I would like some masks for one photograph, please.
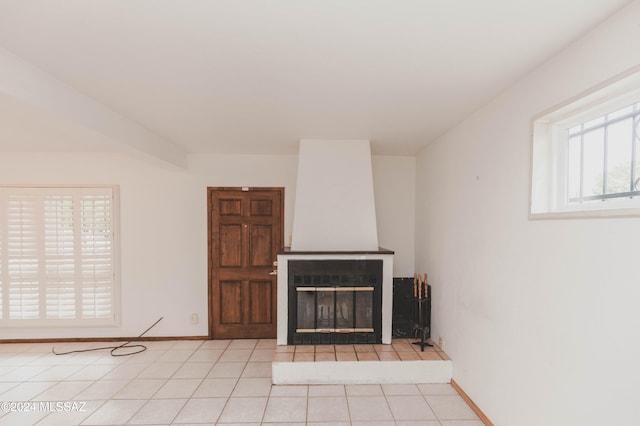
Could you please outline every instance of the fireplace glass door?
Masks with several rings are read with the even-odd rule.
[[[374,331],[373,318],[373,300],[374,292],[373,294],[374,287],[357,287],[354,292],[355,306],[354,316],[355,324],[355,331]]]
[[[323,333],[336,332],[340,333],[353,332],[373,332],[373,308],[374,287],[369,286],[361,287],[296,287],[297,299],[297,326],[295,332],[300,333]]]
[[[372,260],[320,260],[316,261],[289,261],[289,344],[335,344],[358,343],[379,343],[381,330],[381,301],[382,261]]]

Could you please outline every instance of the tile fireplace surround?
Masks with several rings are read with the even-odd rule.
[[[289,275],[289,261],[302,260],[306,261],[323,260],[382,260],[383,264],[382,277],[382,306],[381,313],[382,317],[381,344],[391,344],[392,324],[393,271],[393,251],[380,248],[376,251],[323,252],[319,251],[293,251],[286,248],[278,254],[278,277],[277,304],[278,308],[277,329],[277,345],[287,345],[288,339]]]

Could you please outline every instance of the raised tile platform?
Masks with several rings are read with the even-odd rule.
[[[449,383],[452,375],[452,363],[448,356],[436,345],[429,347],[425,346],[424,353],[420,349],[420,345],[412,345],[413,339],[393,339],[391,345],[314,345],[277,346],[272,362],[272,384],[408,384],[431,383]]]

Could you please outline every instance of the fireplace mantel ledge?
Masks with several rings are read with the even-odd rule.
[[[285,247],[277,253],[280,255],[360,255],[371,254],[392,255],[396,253],[391,250],[381,247],[378,248],[378,250],[356,250],[340,251],[322,250],[324,251],[298,250],[294,251],[289,247]]]

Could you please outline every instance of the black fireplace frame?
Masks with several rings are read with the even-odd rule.
[[[313,260],[288,260],[288,324],[287,345],[354,344],[382,344],[382,300],[383,278],[383,261],[379,259],[317,259]],[[373,302],[372,307],[373,331],[334,331],[296,332],[298,321],[297,315],[298,295],[297,287],[332,287],[336,288],[363,287],[373,287]]]

